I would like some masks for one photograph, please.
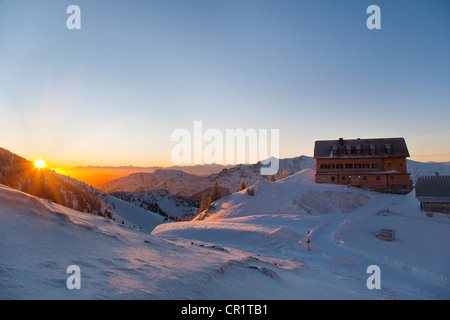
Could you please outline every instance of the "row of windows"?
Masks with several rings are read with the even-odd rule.
[[[342,181],[346,181],[347,180],[347,176],[341,176],[341,179]],[[336,176],[331,176],[331,181],[335,181],[336,180]],[[381,176],[376,176],[376,180],[379,181],[381,180]],[[363,181],[368,179],[367,176],[362,176]],[[396,178],[394,176],[390,176],[390,180],[392,181]]]
[[[343,169],[345,166],[345,169],[362,168],[378,168],[378,163],[366,163],[360,164],[362,163],[358,163],[356,164],[322,164],[320,165],[320,169]]]
[[[321,164],[319,169],[359,169],[363,168],[364,169],[368,169],[370,168],[375,169],[379,168],[378,163],[358,163],[354,164]],[[387,163],[387,168],[392,168],[392,164],[391,163]],[[399,167],[403,167],[403,163],[401,161],[398,165]]]

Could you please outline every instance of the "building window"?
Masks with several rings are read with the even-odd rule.
[[[354,168],[361,168],[361,164],[356,164],[355,163]]]
[[[394,180],[394,176],[390,176],[390,180],[393,181]]]
[[[401,161],[399,164],[399,167],[403,168],[401,167],[403,167],[403,163]]]
[[[390,164],[389,162],[387,165],[388,168],[391,168],[392,166],[391,162]]]
[[[327,169],[328,166],[325,164],[321,164],[320,167],[322,169]]]
[[[379,177],[378,175],[376,178],[377,181],[380,181],[381,179],[380,175]]]
[[[343,168],[343,164],[336,164],[336,169],[342,169]]]
[[[335,181],[336,179],[335,175],[334,177],[333,175],[331,178],[331,181]]]
[[[371,167],[374,168],[378,168],[378,163],[372,163]]]
[[[353,168],[353,164],[345,164],[345,168],[348,169],[352,169]]]
[[[334,169],[335,167],[335,165],[334,164],[330,164],[329,166],[328,164],[328,169]]]
[[[367,176],[363,176],[363,180],[367,180]]]
[[[371,166],[367,163],[364,163],[363,166],[363,168],[368,168]]]
[[[342,181],[346,181],[346,176],[342,176]]]

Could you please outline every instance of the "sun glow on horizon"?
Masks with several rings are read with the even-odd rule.
[[[36,159],[38,160],[34,160],[34,164],[36,168],[41,169],[45,168],[47,165],[46,161],[41,159]]]

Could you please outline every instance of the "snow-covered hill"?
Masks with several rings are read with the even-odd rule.
[[[120,191],[109,194],[114,197],[131,203],[139,207],[152,212],[155,212],[169,219],[174,220],[180,219],[183,220],[189,220],[198,214],[199,207],[199,203],[195,201],[173,195],[166,190],[161,189],[159,190],[132,192],[124,192]]]
[[[250,187],[254,192],[253,196],[248,195],[247,190],[241,191],[219,200],[212,205],[212,210],[201,214],[195,218],[198,220],[248,216],[268,212],[272,214],[282,213],[303,214],[318,214],[345,213],[353,211],[360,208],[372,200],[363,189],[333,188],[335,186],[316,184],[314,182],[315,172],[310,169],[306,169],[298,173],[293,175],[280,181],[274,182],[270,182],[266,180],[262,180]]]
[[[359,289],[353,288],[355,295],[367,296],[376,293],[364,288],[366,267],[377,264],[381,269],[382,287],[378,294],[386,294],[385,298],[412,298],[417,299],[450,298],[450,221],[447,215],[436,215],[432,220],[420,211],[420,205],[413,192],[407,195],[382,194],[353,187],[315,184],[313,180],[314,174],[313,170],[304,170],[285,179],[275,182],[260,181],[251,187],[255,192],[252,197],[244,190],[233,194],[215,202],[211,212],[202,214],[194,221],[177,224],[167,224],[156,227],[152,234],[171,240],[210,243],[224,247],[248,251],[265,256],[292,261],[307,261],[308,269],[324,275],[335,292],[338,283],[354,280],[361,282]],[[376,238],[381,228],[396,229],[396,240],[389,243]],[[310,252],[306,241],[308,237],[312,241]]]
[[[242,179],[244,180],[247,186],[249,186],[261,180],[269,180],[269,176],[261,176],[261,169],[262,165],[259,161],[257,164],[249,165],[241,164],[229,169],[224,169],[216,175],[211,176],[212,183],[217,179],[221,187],[228,189],[229,193],[234,193],[239,189]],[[298,156],[300,157],[281,159],[279,161],[279,166],[278,175],[284,170],[290,175],[298,172],[304,169],[313,168],[314,163],[313,158],[305,156]]]
[[[159,225],[152,234],[126,226],[112,220],[75,211],[4,186],[0,186],[0,287],[0,299],[249,299],[448,299],[450,294],[448,284],[448,219],[428,219],[411,210],[415,205],[407,196],[384,196],[384,203],[369,193],[370,203],[347,213],[311,214],[303,213],[244,215],[239,217]],[[382,290],[369,290],[366,285],[366,267],[375,263],[381,267]],[[69,290],[65,284],[70,275],[66,269],[73,264],[80,268],[81,290]],[[384,242],[375,238],[374,234],[381,225],[397,228],[398,238],[393,242]],[[305,232],[311,229],[312,251],[306,249]],[[299,182],[284,180],[271,184],[299,184]],[[376,208],[389,205],[390,211],[376,212]],[[330,188],[335,192],[344,192],[339,188]],[[427,241],[420,241],[426,235]]]
[[[256,272],[249,266],[266,265],[239,253],[232,253],[212,248],[188,245],[184,246],[153,236],[136,228],[131,228],[106,218],[78,212],[4,186],[0,184],[0,299],[184,299],[207,299],[214,290],[214,283],[218,283],[229,290],[222,293],[230,298],[235,292],[244,291],[245,286],[254,281],[256,285],[264,286],[273,279],[260,272]],[[65,284],[70,275],[66,271],[71,264],[80,267],[81,290],[69,290]],[[222,276],[222,270],[234,266],[235,271],[242,272],[242,276],[253,276],[252,280],[245,285],[234,281],[235,277]]]
[[[420,176],[433,176],[437,173],[443,176],[450,175],[450,167],[448,164],[435,162],[420,162],[412,160],[408,160],[407,165],[408,171],[414,183],[417,181]]]
[[[108,197],[101,192],[83,183],[59,174],[47,169],[37,169],[32,162],[25,159],[4,149],[0,148],[0,183],[44,199],[47,199],[73,209],[101,216],[110,216],[109,207],[106,203]]]
[[[168,191],[173,194],[189,198],[193,193],[206,188],[209,186],[210,182],[207,178],[192,175],[180,170],[165,170],[159,169],[152,173],[135,173],[128,176],[107,182],[98,186],[99,189],[108,193],[119,191],[134,192],[145,190],[149,191],[163,189]]]
[[[137,207],[135,205],[122,201],[107,194],[84,183],[57,173],[51,170],[43,169],[38,170],[34,167],[33,163],[0,147],[0,183],[38,197],[61,205],[75,210],[109,218],[124,222],[124,224],[139,226],[150,232],[158,224],[163,223],[163,218],[157,214]]]

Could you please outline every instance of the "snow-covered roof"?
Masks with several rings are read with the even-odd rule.
[[[348,158],[371,157],[410,157],[404,138],[387,138],[365,139],[357,139],[345,140],[341,138],[337,140],[320,140],[315,142],[314,158],[318,159],[323,158]]]
[[[415,187],[416,195],[419,199],[423,199],[432,200],[431,198],[440,198],[440,201],[424,201],[427,202],[450,202],[450,176],[441,176],[438,175],[434,176],[423,176],[418,179]]]
[[[423,203],[450,203],[450,197],[418,197],[419,201]]]

